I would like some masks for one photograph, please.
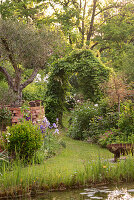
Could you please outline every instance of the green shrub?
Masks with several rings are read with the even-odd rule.
[[[99,136],[98,144],[103,147],[105,147],[109,144],[114,143],[120,143],[120,139],[119,139],[121,134],[122,134],[119,129],[114,129],[112,130],[106,131],[106,132]]]
[[[119,116],[120,115],[116,112],[110,112],[113,111],[109,108],[106,108],[107,103],[103,104],[102,103],[97,105],[93,105],[93,104],[86,102],[88,103],[85,103],[79,107],[77,107],[73,113],[71,121],[73,122],[69,130],[69,136],[70,136],[75,139],[82,140],[89,138],[89,137],[93,139],[91,140],[96,143],[99,138],[99,135],[104,133],[106,130],[110,130],[112,128],[118,128],[117,123]]]
[[[94,116],[97,116],[98,114],[98,108],[88,102],[80,106],[75,109],[75,111],[73,111],[72,120],[73,124],[72,122],[71,126],[69,130],[69,136],[75,139],[82,140],[86,139],[87,138],[92,136],[92,134],[90,131],[91,134],[89,134],[89,126],[90,128],[89,123],[90,125],[92,118],[93,120]]]
[[[118,128],[117,125],[117,121],[119,118],[119,113],[115,112],[116,113],[111,112],[109,113],[108,113],[103,116],[98,116],[92,117],[94,118],[90,120],[89,126],[89,130],[88,135],[91,136],[92,136],[92,138],[93,142],[97,142],[98,138],[99,140],[99,135],[103,133],[107,130],[110,130],[112,128]]]
[[[40,83],[34,83],[34,82],[30,84],[25,88],[24,87],[23,94],[23,100],[30,101],[35,100],[39,100],[37,99],[41,100],[44,100],[44,98],[46,90],[46,85],[43,81],[43,83],[39,82]]]
[[[52,123],[56,122],[56,118],[58,118],[57,113],[58,111],[59,113],[60,107],[56,105],[58,105],[57,99],[55,98],[47,97],[45,101],[45,114],[50,123]]]
[[[100,135],[100,137],[98,141],[98,144],[103,147],[105,147],[109,144],[120,144],[120,143],[124,144],[128,143],[130,144],[134,144],[134,134],[132,134],[129,136],[128,136],[124,133],[121,132],[120,129],[113,129],[109,131],[107,131],[102,135]]]
[[[1,130],[5,129],[6,127],[6,126],[10,125],[11,121],[11,113],[9,109],[5,107],[1,107],[3,108],[0,108],[0,124]]]
[[[101,98],[98,103],[99,107],[98,107],[100,114],[100,115],[104,116],[108,114],[106,113],[112,113],[116,112],[117,108],[117,105],[116,104],[112,106],[110,106],[110,102],[108,97],[103,97],[105,98]]]
[[[0,81],[0,105],[4,106],[7,105],[8,105],[14,102],[16,98],[16,96],[13,92],[11,88],[9,88],[7,82],[3,80],[4,81]]]
[[[128,136],[129,135],[134,134],[134,104],[130,101],[128,101],[124,103],[122,107],[123,107],[123,111],[121,112],[120,117],[118,123],[118,127],[119,125],[120,130]]]
[[[12,126],[13,127],[8,127],[8,131],[6,134],[7,144],[7,148],[10,155],[14,156],[18,155],[21,160],[21,158],[26,159],[30,159],[34,154],[36,150],[37,150],[41,147],[42,143],[42,137],[40,129],[39,130],[38,126],[32,124],[32,122],[26,121],[23,122]]]

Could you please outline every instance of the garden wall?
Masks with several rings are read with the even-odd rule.
[[[42,106],[37,106],[35,107],[30,107],[30,110],[28,111],[30,116],[31,116],[31,119],[33,123],[39,123],[39,121],[41,121],[43,119],[44,115],[44,107]],[[9,107],[9,108],[12,113],[12,118],[11,122],[12,124],[16,124],[21,121],[21,120],[23,117],[23,115],[21,111],[21,107],[13,108],[14,107]]]
[[[37,101],[33,101],[29,102],[29,108],[22,111],[22,108],[21,107],[17,107],[5,106],[8,107],[12,114],[11,124],[12,122],[12,124],[16,124],[22,120],[22,118],[26,117],[23,115],[27,114],[28,117],[26,118],[32,120],[33,123],[39,123],[44,117],[44,108],[45,107],[41,106],[41,101],[39,100],[35,100]]]

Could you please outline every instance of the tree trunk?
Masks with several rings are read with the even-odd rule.
[[[21,106],[22,102],[22,89],[21,91],[20,86],[17,91],[14,91],[15,96],[15,100],[13,104],[14,107],[18,107]]]
[[[93,34],[94,22],[95,15],[96,7],[97,0],[93,0],[93,10],[91,19],[89,31],[87,33],[87,42],[89,42],[92,35]]]
[[[21,106],[22,100],[22,90],[28,85],[33,82],[33,81],[37,74],[39,70],[39,68],[35,68],[33,71],[33,72],[29,78],[23,83],[21,83],[21,74],[22,72],[20,68],[15,68],[15,79],[13,79],[4,67],[0,66],[0,72],[2,72],[4,74],[9,86],[13,91],[15,96],[16,97],[14,102],[13,105],[14,106],[16,107]]]

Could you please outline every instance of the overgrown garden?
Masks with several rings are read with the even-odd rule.
[[[134,49],[133,45],[134,41],[134,12],[133,14],[134,5],[131,0],[123,1],[108,1],[105,3],[98,0],[93,0],[90,5],[86,0],[82,2],[74,1],[59,0],[47,2],[43,1],[10,1],[5,0],[0,2],[0,119],[0,197],[13,198],[20,196],[35,195],[43,192],[47,190],[61,190],[69,188],[74,188],[99,184],[118,182],[134,182],[133,154],[134,148],[134,84],[133,80],[134,74]]]

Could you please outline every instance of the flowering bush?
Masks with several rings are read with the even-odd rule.
[[[56,119],[56,123],[54,123],[51,125],[49,121],[48,121],[46,117],[45,117],[42,122],[40,126],[41,132],[42,134],[43,132],[46,137],[46,135],[51,133],[56,134],[56,133],[59,134],[58,123],[58,118]]]
[[[83,140],[88,138],[91,137],[93,142],[97,142],[98,138],[99,135],[104,133],[106,130],[110,130],[112,128],[118,128],[117,125],[117,121],[119,117],[119,115],[117,112],[113,112],[109,110],[105,110],[103,105],[96,104],[94,105],[88,102],[87,102],[82,105],[78,107],[73,111],[72,120],[73,122],[69,130],[69,136],[70,136],[75,139]]]
[[[98,145],[99,143],[102,147],[106,147],[109,144],[121,144],[119,143],[126,144],[124,143],[134,144],[134,134],[131,134],[131,136],[127,136],[127,135],[121,132],[120,133],[120,129],[113,129],[111,130],[106,132],[102,135],[101,135],[99,140],[98,141]]]
[[[43,162],[41,161],[52,156],[56,154],[56,153],[62,145],[64,147],[66,146],[64,142],[61,138],[57,137],[59,136],[58,121],[58,117],[56,120],[56,123],[54,123],[51,125],[49,121],[48,121],[46,117],[45,117],[41,123],[41,126],[40,124],[39,128],[41,131],[43,138],[43,144],[41,148],[41,150],[38,150],[40,151],[36,153],[35,158],[35,162],[39,163]],[[40,155],[42,154],[42,159]],[[41,154],[40,153],[41,151]]]
[[[108,146],[106,145],[112,143],[116,140],[115,139],[114,135],[112,131],[109,131],[105,132],[102,136],[101,134],[99,141],[98,139],[98,144],[99,144],[103,147],[104,147]]]

